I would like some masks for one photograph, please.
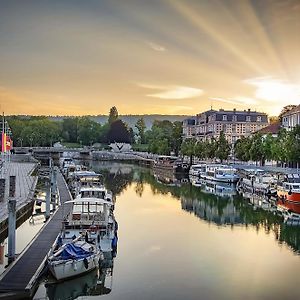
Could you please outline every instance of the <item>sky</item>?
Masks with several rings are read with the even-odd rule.
[[[144,0],[9,0],[0,0],[0,109],[7,114],[84,115],[108,114],[110,107],[116,106],[120,114],[176,114],[193,115],[209,109],[251,109],[265,112],[271,115],[277,115],[285,104],[300,104],[300,0]]]

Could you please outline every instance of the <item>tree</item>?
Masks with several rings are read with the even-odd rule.
[[[62,124],[62,131],[63,139],[68,142],[75,143],[79,142],[78,141],[78,126],[79,118],[77,117],[70,117],[72,118],[67,118],[63,119]]]
[[[143,118],[139,118],[141,119],[138,119],[135,125],[136,129],[137,127],[139,138],[139,142],[142,144],[146,143],[145,142],[145,132],[146,126]]]
[[[107,139],[110,143],[114,142],[131,143],[131,135],[127,125],[121,120],[116,120],[111,124],[107,135]]]
[[[114,106],[112,107],[111,108],[109,113],[108,122],[110,125],[117,120],[118,120],[118,112],[116,107]]]
[[[227,140],[226,139],[225,135],[223,131],[221,131],[220,134],[218,141],[216,143],[216,149],[215,154],[216,158],[219,158],[223,163],[223,160],[227,159],[230,153],[230,149],[231,149],[229,144]]]
[[[202,141],[197,141],[194,147],[194,155],[200,159],[204,159],[205,157],[205,151],[204,142]]]
[[[264,156],[266,160],[273,160],[273,153],[274,139],[272,135],[273,134],[268,133],[266,137],[264,139],[263,137],[262,145]]]
[[[90,118],[86,116],[78,119],[78,141],[79,141],[84,145],[90,145],[94,143],[99,141],[100,137],[100,135],[101,125],[98,123],[90,119]]]
[[[295,108],[297,106],[295,105],[287,105],[285,106],[284,106],[279,115],[278,118],[281,122],[282,119],[282,116],[289,111]]]
[[[174,151],[175,155],[178,155],[179,153],[182,142],[182,122],[178,121],[175,121],[173,124],[172,138],[171,143],[172,150]]]
[[[213,138],[210,140],[206,140],[204,145],[205,153],[205,157],[210,158],[208,159],[212,159],[216,157],[217,143],[215,139]]]
[[[236,141],[234,148],[236,158],[243,161],[249,161],[250,159],[250,150],[252,142],[250,138],[245,138],[243,135],[242,138]]]
[[[194,150],[197,141],[195,140],[197,139],[192,138],[188,139],[186,139],[182,142],[181,147],[181,152],[182,154],[190,157],[190,164],[191,166],[193,162]]]
[[[263,146],[262,137],[261,133],[257,133],[253,135],[252,139],[252,143],[250,149],[250,156],[251,160],[256,161],[254,162],[260,161],[263,166],[265,158],[264,155]]]
[[[169,155],[173,148],[173,123],[167,120],[159,121],[155,120],[152,126],[150,131],[147,131],[146,135],[145,135],[149,145],[148,147],[149,151],[153,153],[164,154]]]

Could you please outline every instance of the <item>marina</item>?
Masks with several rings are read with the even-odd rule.
[[[53,213],[50,218],[33,240],[1,276],[0,281],[1,297],[32,297],[36,299],[46,293],[50,299],[60,299],[51,297],[67,291],[59,288],[59,282],[55,284],[49,275],[45,276],[44,268],[50,249],[54,249],[57,242],[57,236],[61,236],[63,244],[67,245],[75,237],[81,244],[74,241],[76,248],[92,238],[97,241],[96,230],[93,238],[88,230],[92,225],[98,228],[97,223],[88,221],[86,229],[80,225],[80,231],[76,231],[75,223],[94,219],[89,208],[87,218],[83,217],[83,211],[77,216],[79,211],[71,213],[76,202],[81,207],[80,202],[91,201],[96,205],[114,205],[117,201],[119,207],[121,194],[124,190],[126,197],[129,186],[134,185],[134,190],[137,196],[144,199],[145,187],[151,188],[153,195],[163,195],[167,192],[176,201],[181,200],[180,209],[194,214],[205,222],[219,226],[253,226],[257,228],[266,222],[274,232],[276,238],[280,239],[284,226],[292,226],[297,243],[290,243],[290,238],[286,238],[287,249],[291,246],[297,258],[300,248],[300,235],[299,227],[294,224],[282,213],[277,216],[276,202],[270,203],[268,199],[262,198],[253,198],[252,193],[244,194],[242,199],[237,193],[235,185],[214,181],[208,181],[194,176],[190,178],[171,172],[153,169],[144,168],[128,164],[90,161],[85,167],[77,167],[78,161],[71,177],[69,172],[65,172],[69,181],[69,187],[60,172],[57,176],[57,184],[59,192],[61,205]],[[101,241],[99,247],[103,254],[96,259],[102,267],[96,267],[95,277],[82,274],[76,279],[79,283],[81,277],[91,278],[92,282],[89,292],[78,291],[74,293],[84,296],[95,294],[99,295],[109,290],[109,294],[115,295],[113,286],[109,284],[113,276],[112,271],[115,267],[113,261],[122,261],[122,242],[118,248],[118,256],[114,260],[115,254],[110,254],[114,229],[105,237],[107,229],[100,226]],[[71,270],[85,270],[84,264],[75,266],[71,259]],[[105,213],[113,210],[102,208],[101,211],[105,214],[98,220],[102,223],[106,220]],[[116,209],[116,219],[123,218]],[[118,235],[123,242],[122,234],[122,228]],[[27,271],[20,274],[20,270],[25,267]],[[248,219],[251,214],[256,215],[254,219]],[[100,293],[100,285],[105,283],[106,288],[102,287]],[[66,223],[66,215],[72,216]],[[110,189],[112,194],[107,193],[105,189]],[[124,241],[126,246],[131,239]],[[62,281],[67,283],[73,278]],[[79,195],[74,198],[70,194]],[[65,230],[68,235],[62,234]],[[248,214],[242,211],[246,209]],[[103,280],[99,280],[101,274]],[[42,250],[37,252],[36,248]],[[69,164],[72,169],[73,164]],[[140,183],[139,178],[143,178]],[[92,197],[89,201],[87,197]],[[114,226],[114,222],[109,226]],[[131,191],[129,195],[133,196]]]

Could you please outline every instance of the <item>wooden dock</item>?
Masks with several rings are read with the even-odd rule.
[[[29,245],[28,245],[17,259],[0,277],[0,299],[3,298],[19,299],[32,297],[37,287],[37,280],[41,271],[42,271],[47,255],[57,236],[62,226],[62,222],[64,218],[70,210],[71,206],[69,205],[61,205],[42,228]],[[57,187],[58,187],[61,204],[71,199],[71,195],[62,174],[58,171],[57,178]]]

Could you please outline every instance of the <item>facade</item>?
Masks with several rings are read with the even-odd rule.
[[[195,130],[196,118],[190,118],[183,120],[183,136],[186,138],[191,138],[195,137]]]
[[[267,114],[249,110],[239,111],[235,109],[230,111],[221,109],[219,111],[210,109],[212,110],[197,114],[195,118],[188,119],[183,122],[183,138],[188,138],[193,137],[199,140],[205,140],[214,138],[218,139],[220,135],[221,131],[223,131],[228,142],[233,143],[243,136],[247,137],[251,134],[267,126],[268,124],[268,119]],[[193,119],[195,124],[194,125],[187,121]]]
[[[300,125],[300,105],[299,105],[287,112],[282,115],[282,127],[286,129],[286,130],[290,130],[296,126],[296,125]]]

